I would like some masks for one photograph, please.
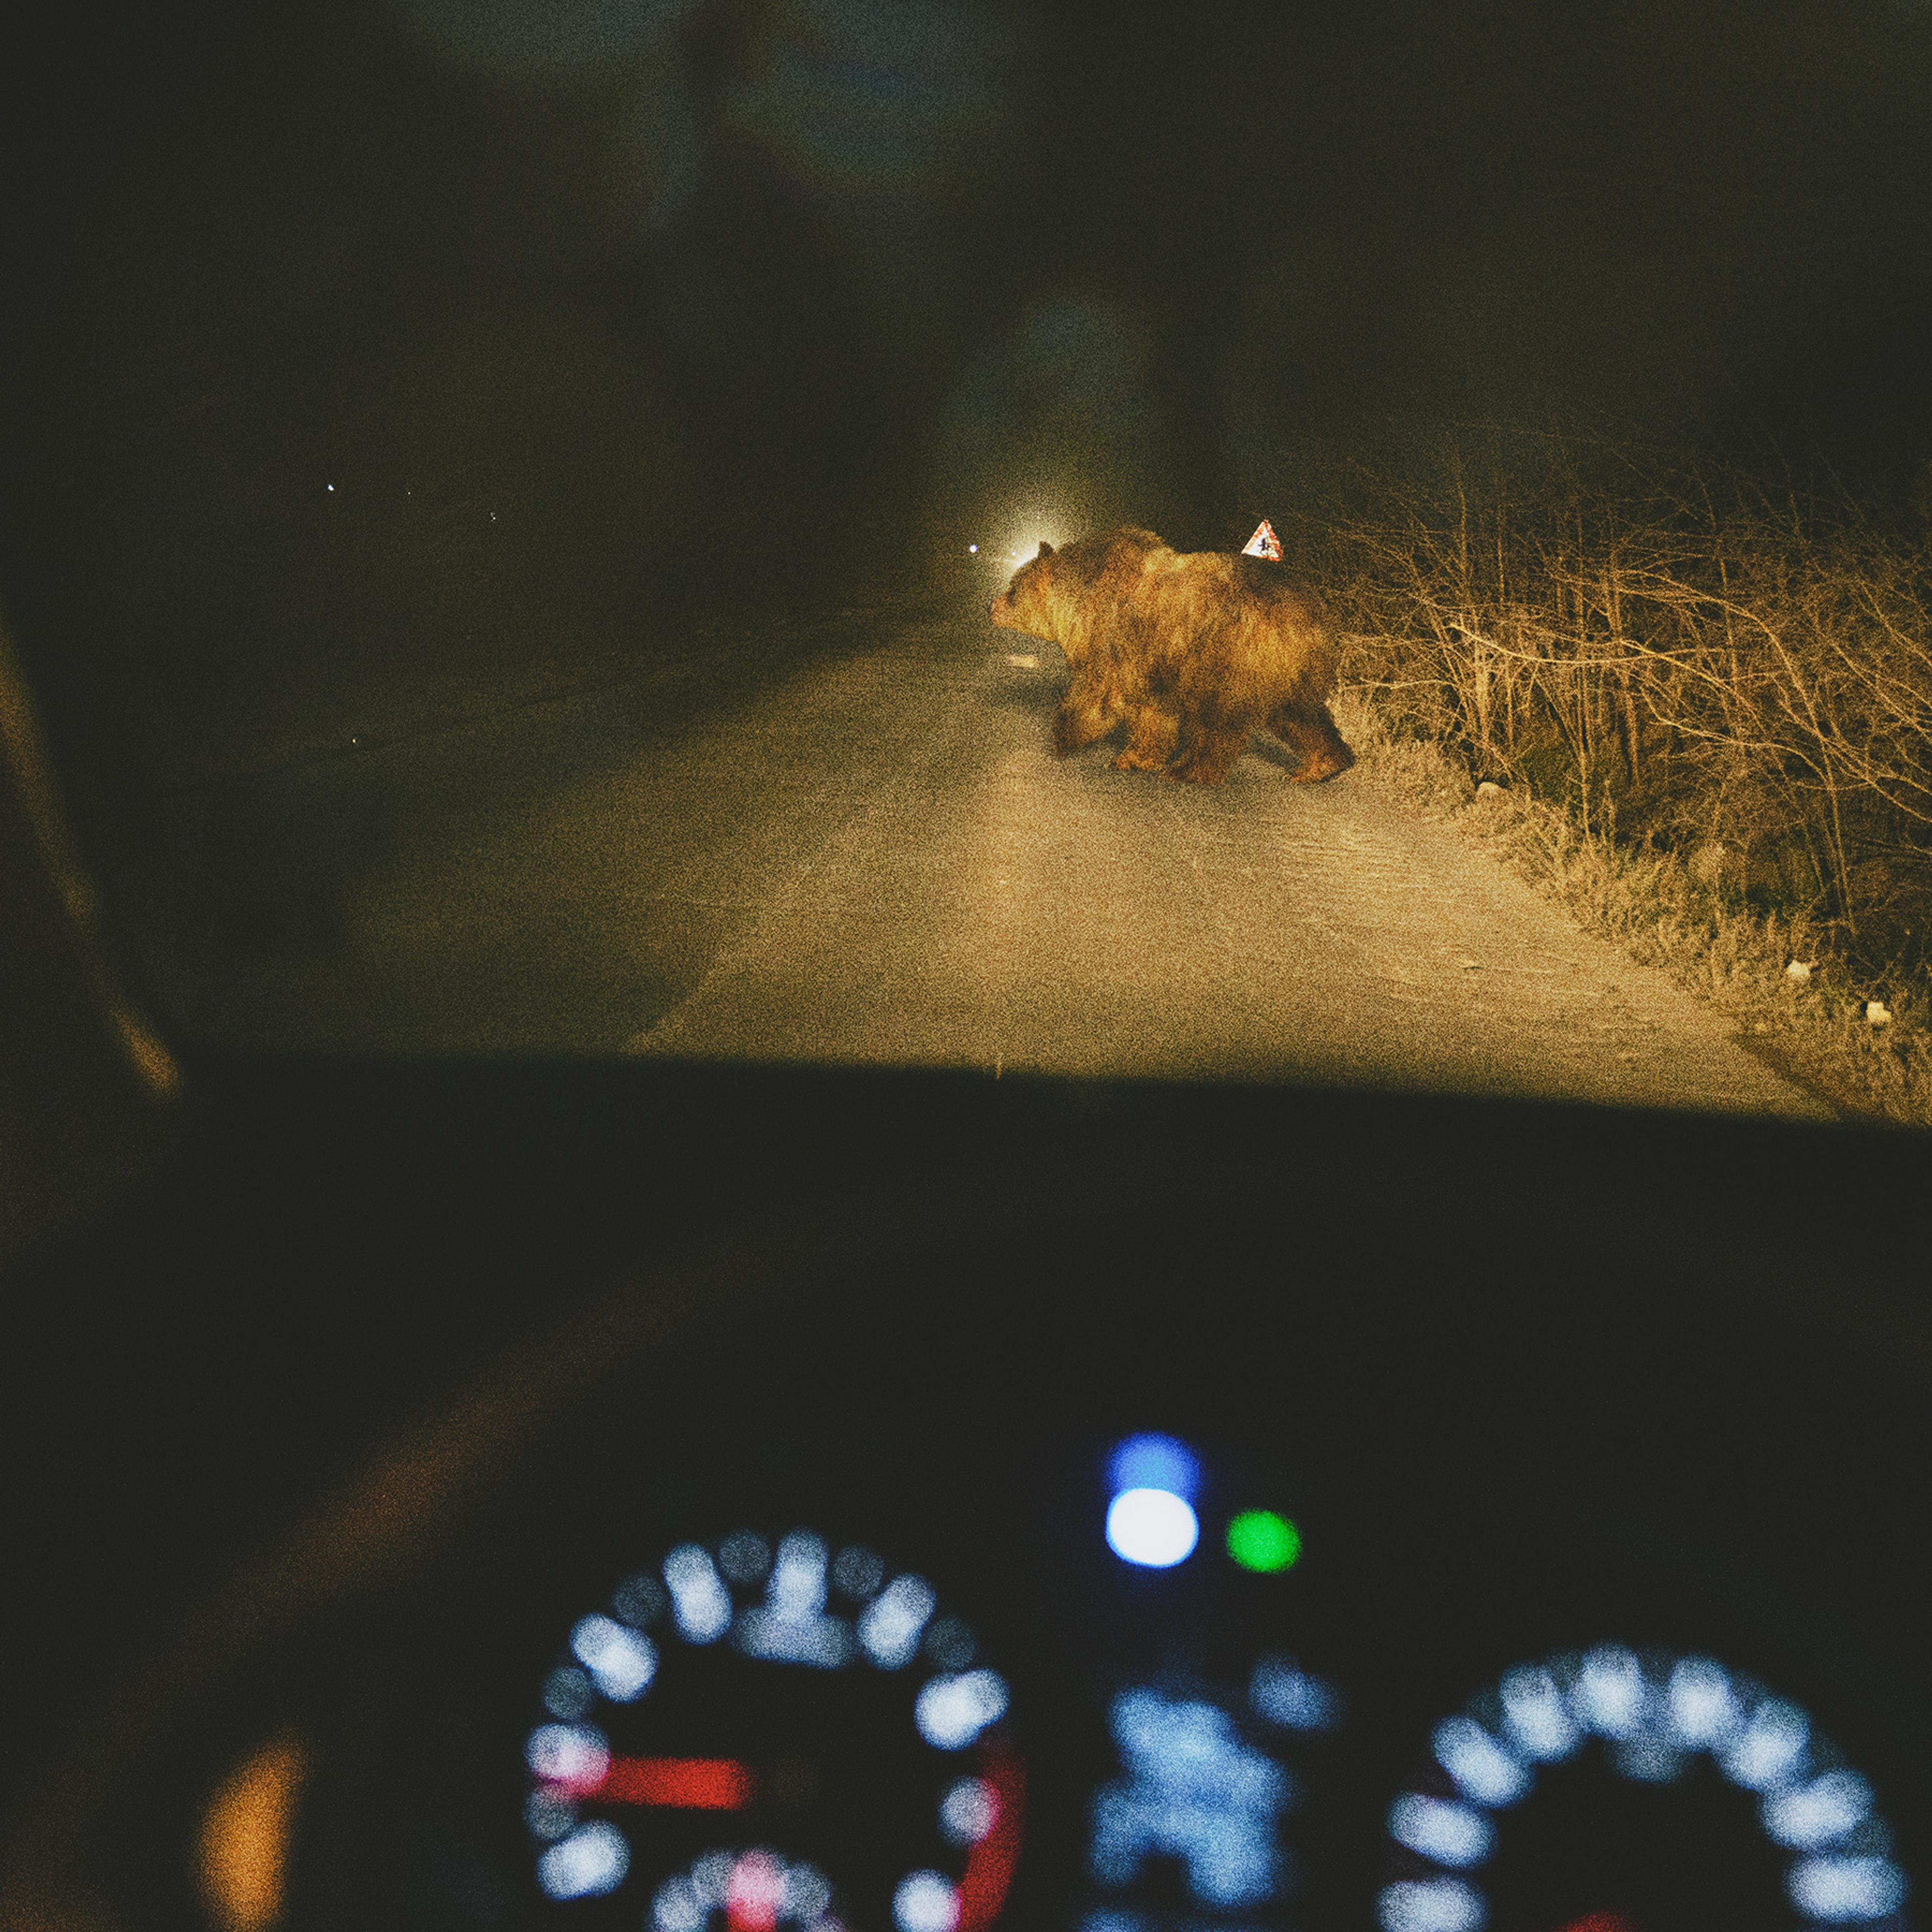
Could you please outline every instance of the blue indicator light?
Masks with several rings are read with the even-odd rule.
[[[1191,1504],[1196,1498],[1201,1480],[1198,1461],[1185,1444],[1170,1436],[1144,1432],[1125,1439],[1115,1450],[1109,1463],[1109,1492],[1114,1497],[1129,1490],[1161,1490]]]

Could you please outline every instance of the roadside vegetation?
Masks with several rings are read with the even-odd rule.
[[[1301,526],[1291,548],[1322,578],[1351,639],[1338,713],[1370,779],[1444,814],[1559,896],[1588,923],[1731,1012],[1745,1038],[1858,1117],[1932,1125],[1932,532],[1908,517],[1885,523],[1838,490],[1811,490],[1660,452],[1564,437],[1490,434],[1452,444],[1434,488],[1403,494],[1378,485],[1348,490]]]

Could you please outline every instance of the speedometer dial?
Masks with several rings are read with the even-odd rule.
[[[1010,1738],[1007,1685],[963,1622],[945,1612],[928,1582],[856,1544],[833,1550],[814,1530],[795,1527],[776,1542],[743,1528],[710,1545],[686,1542],[616,1587],[608,1604],[578,1619],[542,1688],[542,1714],[524,1744],[530,1779],[526,1808],[538,1888],[562,1916],[668,1932],[984,1932],[1004,1907],[1020,1846],[1024,1769]]]

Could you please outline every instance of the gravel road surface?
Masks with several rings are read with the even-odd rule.
[[[1208,791],[1111,770],[1106,747],[1061,764],[1048,754],[1048,722],[1064,674],[1057,651],[993,630],[979,613],[915,622],[857,620],[842,647],[758,678],[699,716],[646,686],[616,684],[284,774],[320,817],[377,826],[364,856],[333,884],[321,936],[194,975],[178,991],[200,1028],[231,1040],[380,1051],[584,1052],[967,1066],[991,1072],[1288,1080],[1830,1118],[1832,1111],[1738,1046],[1724,1018],[1594,937],[1447,826],[1408,814],[1349,776],[1318,788],[1292,784],[1289,755],[1258,740],[1222,789]]]

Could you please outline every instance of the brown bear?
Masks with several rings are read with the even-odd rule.
[[[1129,729],[1116,769],[1163,770],[1170,778],[1210,785],[1222,782],[1256,729],[1264,726],[1303,756],[1296,782],[1320,782],[1348,769],[1355,760],[1328,710],[1340,650],[1336,632],[1313,594],[1294,585],[1282,564],[1247,555],[1174,552],[1151,532],[1126,526],[1055,548],[1045,542],[990,607],[993,623],[1058,643],[1073,674],[1054,722],[1054,753],[1064,757],[1100,740],[1124,718]]]

